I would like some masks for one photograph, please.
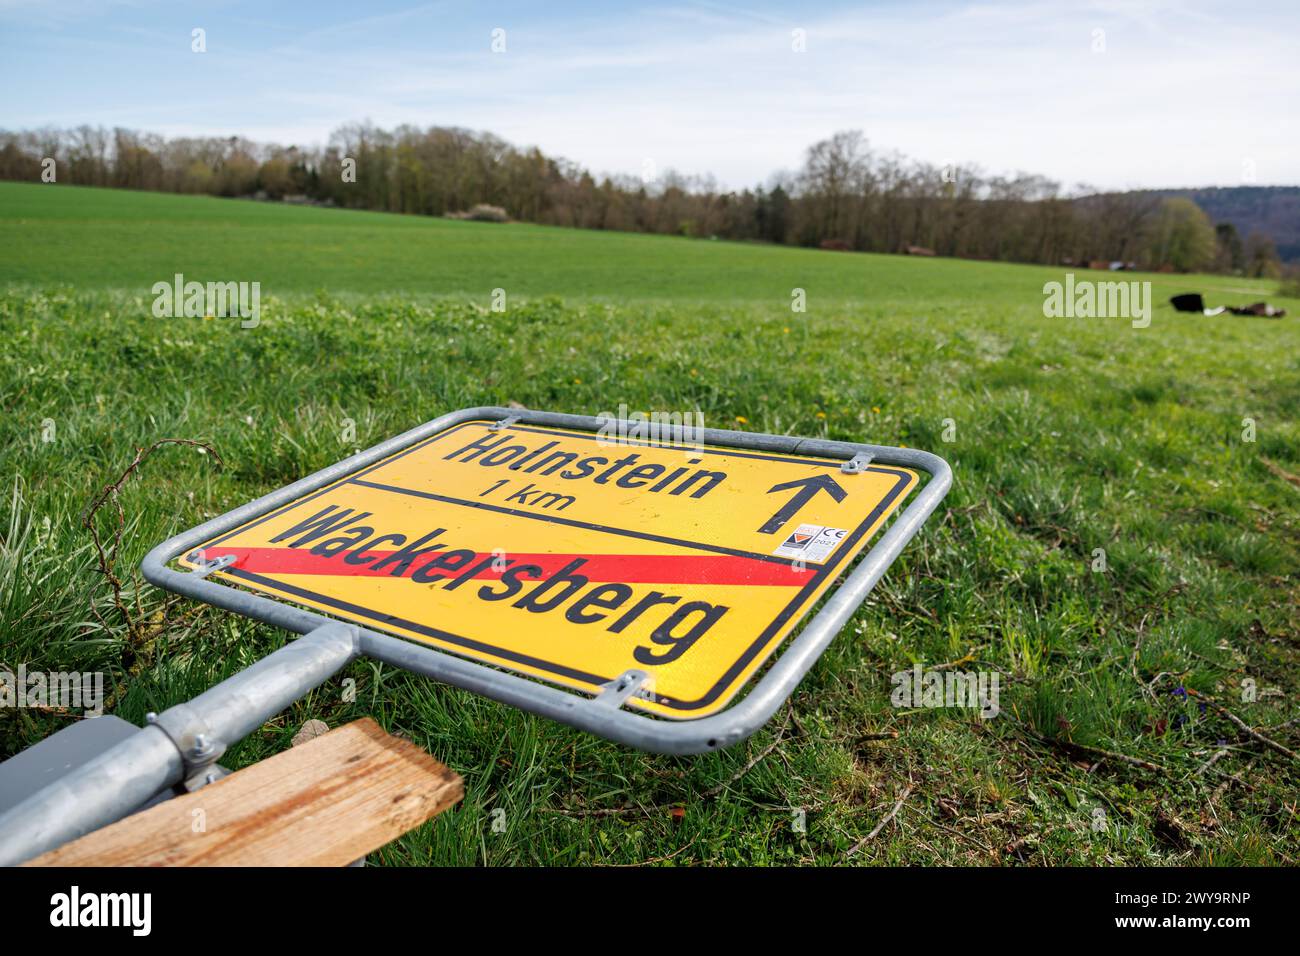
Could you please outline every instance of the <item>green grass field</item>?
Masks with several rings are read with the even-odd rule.
[[[310,717],[335,726],[367,714],[426,748],[466,777],[464,803],[372,857],[387,864],[640,863],[1084,864],[1295,863],[1300,845],[1297,760],[1246,735],[1215,703],[1286,750],[1300,748],[1295,702],[1300,683],[1300,301],[1277,298],[1275,284],[1220,277],[1148,275],[1157,303],[1149,329],[1118,319],[1045,319],[1042,286],[1063,269],[847,254],[693,240],[456,222],[201,198],[0,183],[0,447],[5,485],[0,523],[0,665],[107,673],[111,711],[132,721],[190,697],[283,644],[283,632],[165,596],[137,578],[138,560],[158,540],[456,407],[508,403],[588,415],[619,408],[702,411],[707,425],[923,447],[949,459],[957,477],[949,497],[769,727],[732,751],[686,759],[647,756],[392,669],[360,662],[234,748],[224,762],[237,768],[280,750]],[[984,721],[965,710],[891,707],[890,674],[920,662],[1002,674],[1001,715]],[[150,287],[178,272],[188,279],[261,281],[262,325],[242,330],[234,319],[154,319]],[[206,441],[221,457],[171,445],[150,456],[122,492],[121,609],[80,517],[95,492],[121,474],[139,448],[164,437]],[[1171,293],[1195,290],[1215,304],[1267,299],[1292,311],[1284,320],[1177,315],[1165,302]],[[0,755],[7,756],[70,722],[71,715],[23,708],[0,711]],[[855,854],[848,853],[910,789],[895,817]],[[494,288],[506,290],[506,313],[489,311]],[[794,288],[806,290],[807,313],[791,312]],[[117,523],[110,508],[98,517],[106,541]],[[356,701],[343,700],[341,678],[357,680]],[[343,443],[345,418],[356,422],[356,443]]]

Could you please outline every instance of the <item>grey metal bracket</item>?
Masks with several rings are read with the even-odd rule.
[[[173,741],[183,761],[187,778],[200,774],[210,765],[216,762],[226,751],[227,745],[209,725],[203,715],[187,703],[181,703],[160,714],[149,714],[146,719],[149,724],[160,729]]]
[[[493,430],[502,430],[520,421],[520,415],[511,415],[496,422],[489,427]]]
[[[192,559],[199,563],[198,567],[191,569],[190,573],[202,578],[206,578],[213,573],[235,563],[236,555],[225,555],[209,560],[201,549],[191,555]],[[192,557],[195,553],[199,557]]]
[[[851,474],[860,473],[866,471],[868,466],[873,460],[873,456],[864,452],[859,452],[850,459],[842,463],[841,468],[841,473]]]
[[[194,773],[177,785],[178,789],[188,792],[194,792],[203,787],[209,785],[226,776],[230,775],[230,770],[216,763],[211,763]]]
[[[619,709],[633,696],[652,701],[655,697],[652,677],[647,672],[637,669],[630,669],[614,680],[603,685],[600,693],[592,699],[592,705]]]

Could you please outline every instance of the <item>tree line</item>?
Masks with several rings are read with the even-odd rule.
[[[669,171],[658,177],[594,176],[581,166],[533,148],[517,148],[492,134],[446,127],[379,129],[368,123],[352,123],[337,129],[324,147],[306,148],[255,143],[240,137],[173,138],[102,126],[0,132],[0,178],[299,202],[431,216],[454,215],[481,203],[499,207],[516,220],[561,226],[778,243],[839,250],[923,254],[1021,262],[1086,266],[1118,263],[1128,267],[1273,276],[1280,270],[1272,240],[1258,232],[1242,238],[1230,223],[1213,224],[1191,199],[1142,192],[1102,192],[1079,186],[1067,192],[1060,183],[1033,174],[994,175],[972,165],[936,165],[873,149],[860,131],[843,131],[809,147],[801,169],[774,175],[766,184],[737,191],[721,189],[710,176],[685,176]]]

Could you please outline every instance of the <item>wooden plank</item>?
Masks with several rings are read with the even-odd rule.
[[[464,796],[461,778],[414,744],[389,735],[367,717],[334,730],[228,776],[197,791],[170,800],[73,841],[26,864],[36,866],[340,866],[355,861],[440,813]]]

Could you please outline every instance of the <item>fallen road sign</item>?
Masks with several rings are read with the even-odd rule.
[[[922,451],[813,439],[679,428],[662,441],[633,438],[604,419],[482,407],[449,414],[166,542],[145,559],[145,575],[155,584],[304,633],[334,618],[355,623],[362,637],[362,652],[646,749],[686,753],[730,744],[755,730],[790,692],[946,493],[952,477],[945,462]],[[824,607],[794,638],[789,637],[819,600]],[[757,684],[735,705],[736,696],[775,657]]]
[[[200,546],[203,562],[230,559],[215,576],[470,657],[595,694],[630,668],[648,671],[647,694],[628,705],[669,717],[703,717],[724,707],[903,500],[919,478],[912,470],[874,465],[846,474],[843,461],[727,448],[650,445],[575,430],[482,420],[457,424],[371,466]],[[200,556],[192,552],[181,563],[199,568]]]

